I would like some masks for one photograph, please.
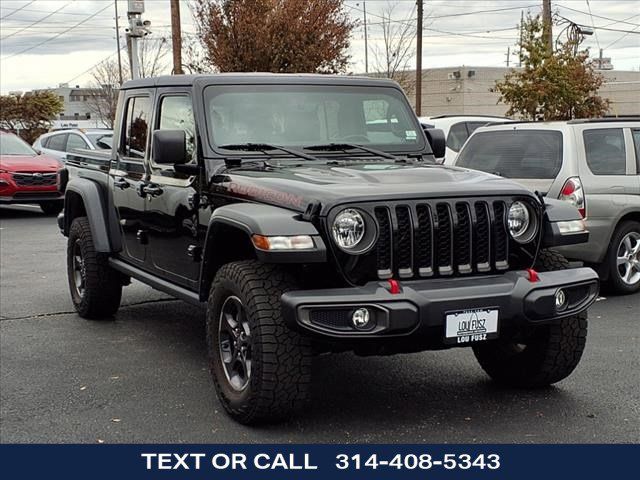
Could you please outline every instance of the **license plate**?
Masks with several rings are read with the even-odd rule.
[[[445,343],[453,343],[460,344],[476,342],[488,340],[498,337],[498,309],[491,308],[481,309],[467,310],[447,313],[445,327]]]

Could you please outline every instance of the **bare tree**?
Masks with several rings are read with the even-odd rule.
[[[376,72],[398,82],[408,95],[414,92],[415,86],[415,72],[408,72],[414,68],[413,64],[416,53],[416,48],[414,42],[416,35],[416,28],[413,22],[414,12],[410,13],[404,20],[394,19],[394,13],[398,5],[398,2],[388,2],[381,14],[380,26],[382,30],[382,45],[375,44],[373,50],[373,66]]]
[[[143,78],[155,76],[170,73],[168,59],[170,48],[170,42],[164,37],[144,37],[139,43],[140,75]]]
[[[92,91],[87,100],[90,111],[108,128],[113,128],[119,88],[119,81],[118,62],[114,59],[107,59],[95,66],[90,73],[92,79],[89,86]],[[123,79],[128,78],[128,68],[123,73]]]

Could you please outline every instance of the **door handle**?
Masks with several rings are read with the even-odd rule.
[[[161,195],[163,193],[163,189],[159,186],[155,184],[149,183],[151,184],[141,184],[141,188],[140,189],[143,197],[148,195],[153,197]]]
[[[130,183],[124,178],[123,177],[119,177],[114,180],[114,186],[119,189],[123,190],[130,187]]]

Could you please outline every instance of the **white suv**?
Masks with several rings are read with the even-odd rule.
[[[446,143],[446,152],[444,158],[437,159],[438,163],[452,164],[456,156],[470,135],[478,128],[489,124],[507,122],[512,120],[505,117],[489,116],[447,115],[438,115],[440,116],[423,117],[419,117],[420,122],[423,126],[440,129],[444,132]]]
[[[111,149],[112,143],[113,131],[106,129],[76,129],[74,130],[61,130],[47,133],[42,135],[34,142],[33,147],[36,151],[46,154],[59,160],[65,162],[68,153],[76,149],[105,150]]]
[[[531,189],[551,197],[565,200],[577,206],[585,219],[590,235],[588,243],[558,248],[568,258],[581,260],[596,267],[603,279],[607,279],[612,287],[620,293],[630,293],[640,290],[640,118],[624,119],[575,120],[564,122],[513,123],[480,128],[470,137],[455,161],[455,165],[479,170],[514,179]]]

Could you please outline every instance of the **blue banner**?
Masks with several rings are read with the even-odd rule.
[[[140,445],[0,445],[1,475],[8,479],[43,479],[50,478],[106,480],[125,479],[234,479],[296,480],[385,479],[501,479],[534,480],[613,479],[637,478],[636,459],[640,457],[640,447],[635,445]]]

